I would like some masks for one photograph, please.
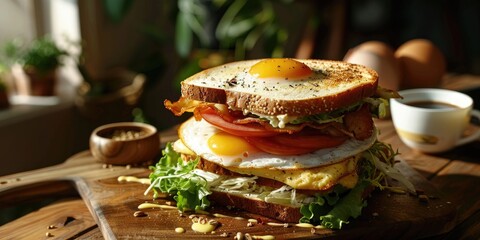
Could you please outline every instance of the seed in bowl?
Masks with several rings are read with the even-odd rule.
[[[136,139],[141,137],[146,133],[142,131],[128,130],[115,130],[112,135],[111,139],[116,140],[131,140]]]

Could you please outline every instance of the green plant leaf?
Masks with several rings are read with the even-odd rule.
[[[259,40],[264,32],[265,32],[265,24],[260,24],[262,25],[259,25],[249,33],[248,34],[245,38],[244,43],[243,41],[244,48],[248,50],[252,49]]]
[[[216,31],[216,38],[222,40],[228,38],[229,36],[228,32],[235,18],[240,11],[245,5],[247,1],[245,0],[237,0],[232,3],[225,12],[223,16],[218,23]]]
[[[41,73],[45,73],[49,71],[54,69],[62,64],[61,57],[69,54],[67,52],[57,47],[57,46],[53,40],[45,36],[45,37],[35,40],[29,48],[24,51],[19,60],[21,64],[28,68],[32,67]]]
[[[228,28],[227,35],[230,38],[237,38],[245,34],[249,31],[254,28],[256,23],[254,19],[247,19],[234,23]]]
[[[176,45],[176,49],[178,53],[181,57],[187,57],[189,54],[190,50],[192,46],[193,36],[193,34],[186,20],[186,17],[184,13],[180,12],[179,12],[177,16],[175,35]]]
[[[179,0],[178,3],[179,14],[182,13],[182,21],[185,21],[187,25],[193,33],[195,33],[198,39],[203,47],[208,47],[212,44],[213,40],[209,33],[206,31],[205,26],[207,19],[211,17],[208,10],[207,6],[205,5],[205,1],[195,0]]]
[[[16,39],[6,43],[3,47],[2,51],[5,59],[3,59],[9,63],[6,65],[10,65],[19,59],[23,53],[22,50],[22,46],[23,44],[17,39]]]
[[[121,21],[129,10],[133,2],[132,0],[103,0],[103,4],[108,17],[114,22],[117,23]]]

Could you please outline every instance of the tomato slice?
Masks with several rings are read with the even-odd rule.
[[[276,155],[296,155],[309,153],[315,151],[319,149],[335,147],[343,143],[348,137],[335,137],[324,135],[312,135],[290,134],[283,134],[279,135],[270,137],[246,137],[247,141],[259,149],[265,152]]]
[[[272,140],[271,138],[257,137],[245,137],[245,138],[248,142],[262,151],[272,154],[277,155],[297,155],[304,154],[312,152],[316,150],[316,148],[306,148],[295,146],[284,145]]]
[[[322,134],[316,129],[308,128],[296,133],[288,134],[277,131],[273,131],[262,124],[257,122],[248,122],[241,124],[235,124],[239,117],[227,112],[218,110],[211,106],[204,105],[196,107],[194,114],[197,120],[202,118],[207,122],[219,129],[228,133],[245,138],[252,145],[265,152],[276,155],[297,155],[309,153],[319,149],[334,147],[343,143],[347,138],[346,136],[336,137]]]
[[[292,134],[290,135],[284,134],[276,136],[272,137],[272,140],[282,144],[283,145],[318,149],[335,147],[343,143],[347,138],[346,136],[336,137],[324,135],[308,135]]]
[[[265,137],[278,135],[279,133],[266,130],[263,126],[253,123],[249,124],[245,124],[239,125],[228,121],[217,113],[214,109],[210,108],[205,108],[200,110],[200,114],[203,119],[214,126],[228,133],[238,136],[246,137],[248,136],[253,137]]]

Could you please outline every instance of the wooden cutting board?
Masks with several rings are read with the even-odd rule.
[[[192,221],[187,216],[181,216],[177,210],[148,209],[143,211],[148,215],[144,217],[135,217],[134,213],[140,204],[146,202],[165,204],[169,199],[152,200],[152,194],[145,196],[144,192],[148,186],[133,182],[118,182],[116,177],[110,177],[94,180],[87,180],[80,178],[75,180],[79,192],[94,216],[105,238],[112,239],[173,239],[188,238],[192,239],[207,238],[220,239],[224,234],[231,240],[237,232],[247,233],[257,236],[271,235],[278,239],[339,238],[343,239],[356,238],[396,238],[410,239],[427,237],[444,233],[452,229],[456,211],[455,204],[448,202],[442,198],[441,194],[425,179],[405,163],[401,162],[396,166],[413,182],[417,189],[422,189],[426,195],[435,197],[427,203],[421,202],[417,196],[393,193],[386,191],[375,191],[368,201],[368,205],[364,210],[362,216],[353,220],[341,230],[317,229],[312,234],[312,229],[294,226],[285,227],[281,226],[271,226],[264,223],[275,221],[254,214],[220,208],[210,209],[207,218],[216,220],[221,223],[214,233],[205,234],[195,232],[191,229]],[[245,219],[240,220],[232,218],[214,217],[212,213],[219,213],[230,216],[240,216]],[[148,176],[148,170],[141,172],[132,169],[131,175],[142,177]],[[260,223],[249,226],[247,219],[259,219]],[[177,226],[186,229],[184,233],[175,233]],[[121,173],[128,174],[128,170]]]

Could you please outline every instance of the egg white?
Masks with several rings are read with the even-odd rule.
[[[299,94],[299,89],[310,89],[315,86],[315,82],[326,77],[322,72],[315,71],[309,76],[289,78],[274,77],[260,78],[255,75],[251,75],[248,71],[239,71],[235,73],[236,84],[228,87],[233,91],[242,92],[258,93],[269,92],[270,98],[284,98],[301,99],[305,98],[304,94]],[[230,72],[219,72],[217,77],[220,79],[230,79],[229,76]],[[329,95],[331,90],[315,88],[318,94],[326,95]],[[241,66],[247,69],[250,68],[247,66]],[[291,91],[293,87],[297,91]]]
[[[295,101],[306,99],[310,99],[317,96],[332,96],[349,91],[356,86],[368,85],[372,82],[372,78],[376,78],[377,76],[366,70],[364,66],[353,64],[339,64],[335,61],[330,61],[306,59],[294,59],[303,63],[313,71],[311,75],[295,78],[284,78],[278,77],[260,78],[255,74],[249,74],[251,67],[262,60],[250,60],[234,62],[205,70],[194,75],[185,80],[190,84],[201,87],[224,89],[240,93],[257,94],[263,97],[267,95],[269,99],[277,99]],[[338,81],[344,78],[347,73],[353,80]]]
[[[377,136],[376,131],[368,140],[360,141],[353,139],[349,139],[339,146],[331,148],[321,149],[311,153],[300,155],[282,156],[261,152],[249,153],[247,157],[242,155],[234,156],[224,156],[213,153],[208,145],[208,139],[217,132],[221,131],[202,119],[201,121],[197,121],[193,118],[188,119],[179,129],[179,135],[181,140],[188,148],[204,159],[215,163],[225,167],[252,168],[294,169],[310,168],[317,167],[334,163],[341,161],[346,158],[356,155],[366,150],[372,146],[376,140]]]

